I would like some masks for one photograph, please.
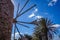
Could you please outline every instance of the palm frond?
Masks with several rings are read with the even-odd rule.
[[[50,32],[48,32],[49,38],[52,39],[52,33]]]
[[[54,27],[50,27],[49,30],[51,31],[55,34],[57,34],[57,32],[53,29],[52,28]]]

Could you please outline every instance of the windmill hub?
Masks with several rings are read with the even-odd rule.
[[[13,19],[13,23],[16,23],[17,22],[16,19]]]

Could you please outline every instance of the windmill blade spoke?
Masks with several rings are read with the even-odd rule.
[[[20,4],[18,2],[17,12],[16,16],[18,16],[18,13]]]
[[[17,21],[19,23],[30,24],[37,24],[37,21],[35,20],[31,22],[29,22]]]
[[[32,6],[20,14],[15,18],[17,18],[30,10],[36,6],[37,5],[34,5]]]
[[[27,0],[23,7],[22,8],[19,12],[20,14],[22,11],[28,3],[30,1],[28,0]],[[19,15],[19,14],[18,13],[18,15]]]
[[[16,28],[15,26],[14,28],[14,40],[15,40],[15,36]],[[14,25],[16,26],[16,24]]]
[[[15,23],[15,26],[20,36],[22,37],[22,36],[19,31]]]
[[[30,22],[29,22],[17,21],[19,23],[29,24],[33,24]]]
[[[23,24],[19,23],[16,23],[23,26],[27,28],[29,28],[29,27]]]

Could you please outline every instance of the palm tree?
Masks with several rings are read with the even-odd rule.
[[[25,36],[25,38],[29,39],[27,40],[32,40],[32,36],[31,36],[27,34],[23,35]]]
[[[39,38],[35,36],[33,36],[32,40],[39,40]]]
[[[50,29],[52,31],[51,27],[49,26],[53,25],[51,21],[45,18],[40,18],[42,19],[39,19],[38,23],[37,20],[33,22],[36,26],[37,24],[37,27],[35,27],[35,31],[34,33],[38,38],[39,36],[40,40],[48,40],[48,36],[47,31],[48,33]],[[52,38],[52,35],[49,36]]]

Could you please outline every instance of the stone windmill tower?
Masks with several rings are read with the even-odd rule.
[[[10,39],[11,37],[11,33],[12,25],[12,21],[13,15],[14,7],[11,1],[12,0],[0,0],[0,40],[12,40]]]

